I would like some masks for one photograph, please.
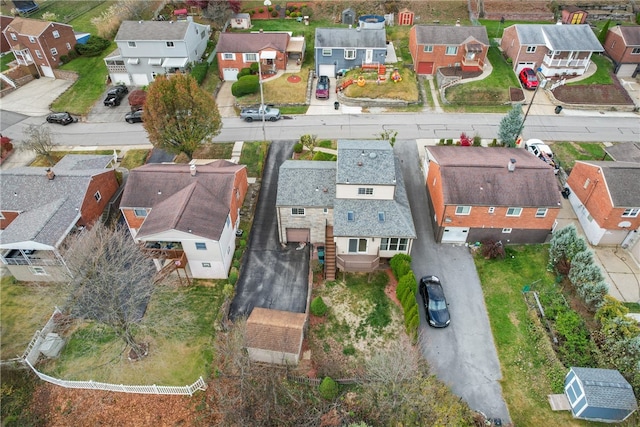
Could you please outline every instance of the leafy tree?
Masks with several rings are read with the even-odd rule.
[[[50,130],[48,127],[43,127],[32,125],[30,125],[24,132],[28,139],[23,140],[20,149],[33,151],[38,155],[46,158],[50,166],[54,166],[54,161],[51,152],[59,145],[54,140]]]
[[[575,255],[587,249],[587,245],[582,237],[578,236],[577,231],[574,225],[569,225],[555,232],[550,242],[549,255],[550,268],[555,268],[560,274],[567,274],[569,270],[569,264]],[[566,264],[566,270],[559,267],[565,267],[561,264]]]
[[[327,312],[328,308],[322,297],[318,296],[317,297],[313,299],[310,306],[310,310],[313,315],[318,316],[324,316]]]
[[[196,1],[202,9],[204,17],[210,19],[217,26],[221,28],[230,17],[235,13],[239,13],[241,9],[241,5],[240,0],[205,0],[203,1]]]
[[[322,397],[327,400],[333,400],[338,396],[339,392],[339,384],[328,376],[324,378],[319,386],[319,392]]]
[[[510,147],[514,147],[519,134],[522,130],[523,120],[522,109],[520,104],[515,104],[505,117],[500,122],[498,133],[499,138],[503,145]]]
[[[190,158],[200,144],[208,142],[220,132],[222,124],[219,112],[214,99],[210,94],[200,88],[193,77],[179,73],[170,78],[164,75],[159,75],[153,83],[149,86],[143,116],[143,126],[147,130],[151,143],[156,147],[175,154],[184,153]]]
[[[399,132],[392,129],[386,129],[384,130],[378,134],[380,136],[376,139],[387,141],[388,141],[393,148],[397,138],[398,133]]]
[[[608,31],[609,28],[611,23],[611,19],[608,19],[602,28],[598,35],[598,39],[600,43],[604,45]]]
[[[302,143],[304,147],[305,147],[311,152],[313,152],[317,144],[317,135],[305,134],[300,137],[300,143]]]

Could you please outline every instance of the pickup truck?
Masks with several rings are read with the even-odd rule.
[[[111,107],[120,105],[121,101],[125,96],[128,92],[128,88],[123,85],[117,85],[108,91],[104,101],[104,105]]]
[[[536,139],[529,139],[525,144],[525,149],[547,163],[554,168],[555,173],[557,174],[559,168],[555,160],[554,155],[550,147],[540,140]]]
[[[264,115],[264,119],[273,122],[279,120],[281,116],[279,109],[264,105],[257,107],[253,107],[243,108],[240,113],[240,117],[246,121],[251,122],[254,120],[261,120]]]

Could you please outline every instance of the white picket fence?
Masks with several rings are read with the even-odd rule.
[[[187,395],[191,396],[198,390],[206,391],[207,385],[201,376],[194,384],[184,386],[168,386],[146,385],[135,385],[113,384],[90,381],[71,381],[58,379],[42,373],[35,369],[27,359],[24,360],[27,364],[40,379],[65,388],[98,390],[128,393],[166,395]]]

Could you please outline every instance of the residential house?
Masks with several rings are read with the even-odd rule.
[[[214,279],[227,278],[236,246],[235,239],[240,223],[240,211],[248,186],[246,166],[223,160],[217,160],[205,165],[165,164],[147,164],[130,171],[120,205],[121,210],[133,238],[140,243],[141,249],[153,259],[159,271],[169,265],[183,269],[189,277]]]
[[[562,7],[561,20],[562,24],[585,24],[588,16],[588,12],[576,6],[572,5]]]
[[[252,63],[260,61],[262,73],[275,73],[280,70],[286,70],[290,59],[288,49],[292,39],[289,33],[283,32],[230,33],[226,32],[220,34],[216,49],[218,60],[219,77],[226,81],[236,81],[238,72],[242,69],[250,67]],[[298,56],[293,59],[301,58],[304,51],[304,45],[301,50],[297,51]]]
[[[575,76],[585,74],[590,64],[592,54],[604,51],[593,30],[587,25],[525,24],[515,24],[504,29],[501,41],[501,49],[512,61],[516,75],[522,68],[531,68],[539,71],[546,77]]]
[[[619,371],[610,369],[593,368],[571,367],[565,378],[564,383],[565,394],[569,402],[572,414],[575,418],[601,422],[616,423],[622,422],[637,410],[638,406],[632,387]]]
[[[60,64],[60,57],[66,55],[75,47],[76,39],[72,26],[61,23],[16,17],[2,31],[6,40],[9,44],[19,65],[33,67],[35,72],[40,76],[55,78],[53,69],[58,68]]]
[[[65,264],[63,248],[66,239],[98,220],[119,187],[114,169],[108,167],[113,161],[113,155],[67,155],[52,168],[36,167],[21,167],[0,171],[0,258],[13,276],[20,281],[62,281],[69,273]]]
[[[585,235],[592,245],[620,245],[635,237],[640,229],[640,193],[638,185],[640,181],[640,163],[621,161],[576,161],[567,180],[566,186],[570,189],[569,199],[584,231]]]
[[[451,26],[429,25],[416,25],[411,28],[409,35],[409,50],[413,59],[414,71],[418,74],[435,74],[439,67],[459,67],[464,71],[481,71],[485,63],[489,45],[489,41],[485,26]]]
[[[115,37],[117,49],[104,59],[112,82],[128,85],[144,86],[154,81],[156,74],[173,74],[177,72],[186,72],[190,64],[200,61],[205,51],[211,32],[210,26],[194,22],[190,16],[185,21],[123,21]]]
[[[0,38],[0,53],[4,54],[11,51],[11,46],[8,41],[3,34]],[[0,15],[0,33],[13,21],[14,17],[10,16]]]
[[[380,65],[385,64],[386,54],[386,36],[385,29],[363,29],[359,28],[317,28],[315,32],[315,41],[314,50],[316,75],[322,76],[335,77],[338,72],[354,68],[361,67],[365,64]]]
[[[629,142],[625,143],[618,143],[604,148],[605,152],[612,160],[617,161],[623,161],[639,163],[640,165],[640,142]]]
[[[252,25],[250,15],[247,13],[238,13],[231,17],[230,24],[231,28],[236,29],[250,29]]]
[[[640,71],[640,26],[622,26],[618,25],[609,29],[605,40],[604,47],[605,52],[613,61],[615,66],[614,71],[618,77],[636,77]]]
[[[561,207],[561,196],[553,168],[525,150],[502,147],[426,146],[423,164],[436,241],[443,243],[472,243],[488,239],[510,243],[543,243],[552,230]]]
[[[280,166],[276,204],[279,238],[281,243],[306,242],[326,247],[325,259],[328,279],[335,273],[335,267],[344,271],[374,271],[383,259],[388,259],[399,253],[409,254],[416,235],[399,161],[394,155],[392,146],[385,141],[338,140],[337,162],[288,160]]]

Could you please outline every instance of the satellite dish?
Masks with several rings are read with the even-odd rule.
[[[618,227],[623,228],[627,228],[631,226],[631,222],[629,221],[623,221],[618,224]]]

